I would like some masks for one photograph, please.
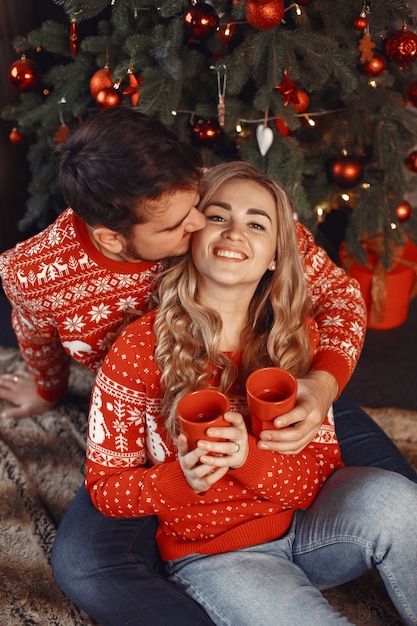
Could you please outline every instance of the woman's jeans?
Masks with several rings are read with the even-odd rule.
[[[231,552],[213,555],[196,554],[167,563],[171,580],[179,584],[200,603],[218,626],[276,626],[349,624],[348,620],[333,609],[319,591],[335,586],[357,577],[374,567],[378,569],[393,603],[407,624],[417,624],[417,485],[395,473],[373,468],[345,468],[336,471],[325,484],[316,500],[308,510],[297,512],[289,533],[283,538],[256,546]]]
[[[180,586],[167,580],[156,548],[154,536],[158,521],[153,517],[146,518],[116,519],[104,517],[95,509],[82,486],[68,509],[60,526],[53,546],[52,559],[53,573],[60,587],[69,598],[102,626],[167,626],[207,626],[213,623],[197,603],[184,593]],[[376,466],[396,471],[417,482],[417,475],[392,442],[372,419],[345,395],[334,403],[335,423],[344,462],[350,466]],[[276,611],[282,612],[277,602]]]

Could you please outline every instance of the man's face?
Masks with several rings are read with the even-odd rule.
[[[180,189],[172,192],[167,192],[157,199],[148,201],[146,207],[146,212],[150,214],[148,221],[133,226],[130,236],[124,238],[123,254],[126,261],[133,262],[144,260],[153,261],[183,255],[188,250],[192,233],[203,228],[206,223],[205,217],[195,208],[199,201],[199,195],[197,189]]]

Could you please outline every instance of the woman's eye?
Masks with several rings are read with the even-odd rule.
[[[220,222],[224,221],[224,218],[218,215],[213,214],[211,215],[206,215],[206,219],[207,221]]]
[[[266,230],[264,226],[264,225],[257,223],[251,223],[250,226],[251,228],[255,229],[264,230],[262,231]]]

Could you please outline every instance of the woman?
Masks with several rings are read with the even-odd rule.
[[[417,624],[417,602],[413,572],[417,564],[417,485],[400,476],[383,470],[364,468],[343,468],[330,410],[315,439],[297,454],[283,455],[264,449],[250,431],[250,419],[245,402],[244,383],[250,371],[269,365],[284,367],[300,379],[310,371],[318,340],[297,245],[297,229],[285,193],[276,183],[245,163],[220,164],[207,173],[200,206],[208,225],[193,237],[191,257],[176,261],[160,282],[158,308],[135,322],[118,338],[99,372],[93,392],[89,422],[86,485],[95,506],[106,516],[129,517],[156,514],[160,522],[156,539],[171,579],[183,585],[217,624],[295,624],[302,620],[307,624],[349,623],[328,605],[319,590],[345,582],[377,566],[394,603],[407,624]],[[207,434],[227,441],[200,441],[196,449],[189,451],[186,438],[177,431],[176,402],[189,391],[210,386],[219,388],[229,395],[232,410],[225,415],[231,426],[223,429],[209,429]]]

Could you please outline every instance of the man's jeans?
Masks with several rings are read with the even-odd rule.
[[[355,403],[347,396],[343,394],[333,405],[336,431],[344,463],[348,466],[357,467],[363,466],[370,467],[378,467],[400,473],[417,483],[417,473],[410,465],[392,441],[376,423]]]
[[[52,559],[53,573],[61,589],[74,603],[103,626],[147,626],[151,623],[156,626],[209,626],[213,623],[204,613],[200,606],[185,594],[180,587],[166,579],[155,544],[154,536],[158,521],[154,517],[144,518],[120,519],[106,518],[95,509],[82,486],[68,509],[60,526],[53,546]],[[334,405],[335,422],[344,461],[349,466],[376,466],[399,472],[417,482],[417,475],[390,440],[370,417],[344,395]]]
[[[102,626],[212,626],[212,622],[200,606],[179,587],[166,578],[164,567],[156,547],[155,534],[158,523],[156,516],[151,517],[116,519],[103,516],[95,509],[85,489],[81,486],[62,521],[53,546],[52,565],[54,575],[60,587],[74,603]]]
[[[316,500],[308,510],[297,512],[289,533],[281,539],[236,551],[213,555],[196,554],[167,563],[171,580],[179,584],[202,605],[218,626],[276,626],[349,624],[348,620],[333,609],[319,592],[357,577],[374,567],[378,569],[394,605],[407,624],[417,624],[417,602],[416,583],[417,561],[417,485],[395,473],[374,468],[344,468],[338,470],[328,479]]]

